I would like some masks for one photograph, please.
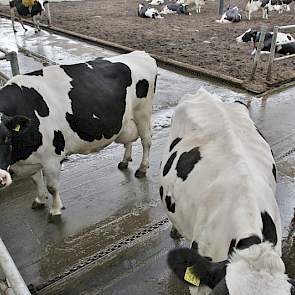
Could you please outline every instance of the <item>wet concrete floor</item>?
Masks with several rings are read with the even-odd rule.
[[[294,189],[295,166],[294,147],[295,138],[293,112],[295,111],[294,88],[261,100],[219,85],[159,69],[159,80],[155,99],[153,117],[153,142],[151,154],[151,164],[146,179],[138,180],[133,175],[139,163],[141,152],[140,142],[136,142],[133,154],[133,161],[126,172],[118,171],[116,166],[123,156],[123,147],[114,144],[97,154],[71,156],[63,168],[61,182],[61,194],[65,207],[61,222],[54,224],[47,223],[47,208],[42,211],[32,211],[31,206],[35,193],[35,187],[30,179],[15,182],[9,189],[0,192],[0,235],[7,246],[27,284],[32,284],[39,290],[37,294],[101,294],[105,295],[188,294],[187,289],[179,284],[166,266],[166,253],[178,244],[169,237],[170,225],[167,221],[160,202],[158,192],[158,174],[162,151],[169,129],[171,114],[180,97],[186,93],[193,93],[201,86],[229,101],[238,99],[250,102],[250,110],[254,120],[272,146],[278,164],[279,178],[277,197],[282,214],[284,235],[286,241],[284,245],[284,258],[290,275],[295,276],[293,240],[293,211],[295,206]],[[0,19],[0,47],[17,50],[17,45],[44,56],[57,63],[72,63],[88,60],[98,56],[110,56],[116,53],[43,31],[36,35],[31,27],[25,34],[20,28],[16,36],[12,32],[9,21]],[[21,54],[20,73],[34,70],[43,64]],[[7,64],[0,62],[0,70],[10,75]]]

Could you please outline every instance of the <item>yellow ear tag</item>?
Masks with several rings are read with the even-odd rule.
[[[15,128],[13,130],[17,132],[21,131],[20,130],[20,124],[17,124]]]
[[[199,286],[200,284],[200,278],[193,273],[193,267],[187,267],[184,278],[184,280],[192,284],[192,285]]]

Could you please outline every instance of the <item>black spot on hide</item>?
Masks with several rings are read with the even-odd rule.
[[[189,174],[193,169],[196,163],[198,163],[201,159],[202,158],[199,150],[199,147],[196,147],[194,148],[188,152],[184,152],[179,158],[176,166],[177,176],[180,177],[184,181],[186,180]]]
[[[72,80],[71,82],[72,88],[69,93],[69,97],[71,101],[72,109],[72,114],[66,112],[66,118],[72,130],[83,140],[91,142],[95,140],[99,140],[103,137],[109,139],[120,132],[122,125],[122,120],[125,112],[127,87],[129,87],[132,83],[130,68],[124,64],[118,62],[114,63],[106,60],[98,59],[85,63],[61,66],[61,67]]]
[[[170,196],[166,196],[165,199],[166,205],[169,212],[174,213],[175,213],[175,203],[172,203],[172,200]]]
[[[138,81],[136,85],[136,96],[139,98],[143,98],[147,96],[149,87],[149,82],[145,79]]]
[[[54,131],[54,135],[53,144],[55,148],[55,153],[59,155],[61,155],[61,152],[64,151],[65,143],[64,137],[61,131]]]
[[[170,153],[176,145],[180,142],[182,138],[177,137],[177,138],[174,139],[171,144],[169,150]]]

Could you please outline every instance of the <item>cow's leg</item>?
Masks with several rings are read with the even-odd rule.
[[[40,32],[39,22],[38,17],[39,16],[35,15],[33,17],[34,29],[35,27],[35,32],[36,34],[39,30]]]
[[[136,118],[136,124],[138,129],[139,137],[140,135],[143,151],[143,155],[141,163],[135,174],[136,178],[141,178],[145,176],[147,168],[149,168],[149,156],[151,144],[151,124],[150,120],[151,116],[151,109],[150,111],[150,115],[148,111],[148,113],[138,118]]]
[[[13,30],[14,32],[18,32],[17,31],[15,28],[15,11],[13,6],[11,9],[10,7],[10,12],[12,24]]]
[[[51,208],[49,213],[49,217],[48,221],[53,222],[55,218],[59,218],[61,215],[61,210],[64,209],[60,196],[59,191],[60,170],[61,166],[59,162],[53,162],[47,165],[43,165],[47,168],[44,168],[44,176],[46,180],[46,182],[47,188],[53,199]]]
[[[50,2],[46,1],[44,3],[45,12],[47,19],[48,26],[51,26],[51,15],[50,10],[49,3]]]
[[[26,31],[28,30],[25,28],[21,15],[20,17],[19,15],[19,21],[21,24],[22,28]]]
[[[118,168],[121,170],[127,169],[128,168],[128,164],[131,160],[132,162],[132,156],[131,158],[132,150],[132,142],[129,143],[125,144],[124,143],[125,150],[124,154],[123,159],[118,165]]]
[[[37,196],[32,204],[32,209],[41,209],[45,208],[46,199],[47,193],[45,187],[43,175],[43,173],[41,169],[40,171],[33,175],[32,178],[37,187]]]

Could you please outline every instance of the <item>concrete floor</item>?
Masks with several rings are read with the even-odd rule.
[[[138,180],[133,175],[139,163],[141,148],[138,141],[135,145],[133,159],[129,169],[125,172],[118,171],[116,166],[123,154],[123,148],[118,145],[112,145],[97,154],[71,156],[63,167],[61,183],[61,195],[66,209],[63,213],[61,223],[50,225],[47,221],[47,208],[42,211],[31,211],[31,203],[34,199],[35,189],[31,180],[17,181],[7,190],[0,192],[0,234],[16,263],[27,284],[32,284],[39,289],[38,294],[64,294],[143,295],[147,294],[164,295],[189,294],[187,289],[181,285],[170,272],[166,264],[166,255],[169,249],[180,246],[169,237],[170,226],[167,222],[159,200],[158,189],[158,176],[162,150],[168,133],[168,129],[173,108],[184,93],[193,93],[201,86],[229,101],[237,99],[248,101],[252,98],[245,94],[211,83],[159,69],[160,75],[155,99],[153,117],[153,142],[151,154],[151,165],[146,179]],[[284,257],[289,274],[294,277],[295,273],[293,241],[293,211],[295,206],[294,189],[295,166],[294,147],[295,138],[293,113],[295,109],[295,87],[272,96],[266,100],[252,99],[250,106],[251,115],[273,148],[278,165],[279,177],[277,196],[282,215],[285,241],[284,246]],[[90,59],[97,56],[112,56],[112,52],[42,31],[36,35],[31,28],[25,34],[21,30],[13,36],[9,21],[0,19],[0,47],[11,48],[17,50],[17,44],[59,63],[73,63]],[[20,68],[22,73],[33,70],[42,65],[21,54]],[[9,76],[9,69],[5,63],[0,63],[0,70]]]

